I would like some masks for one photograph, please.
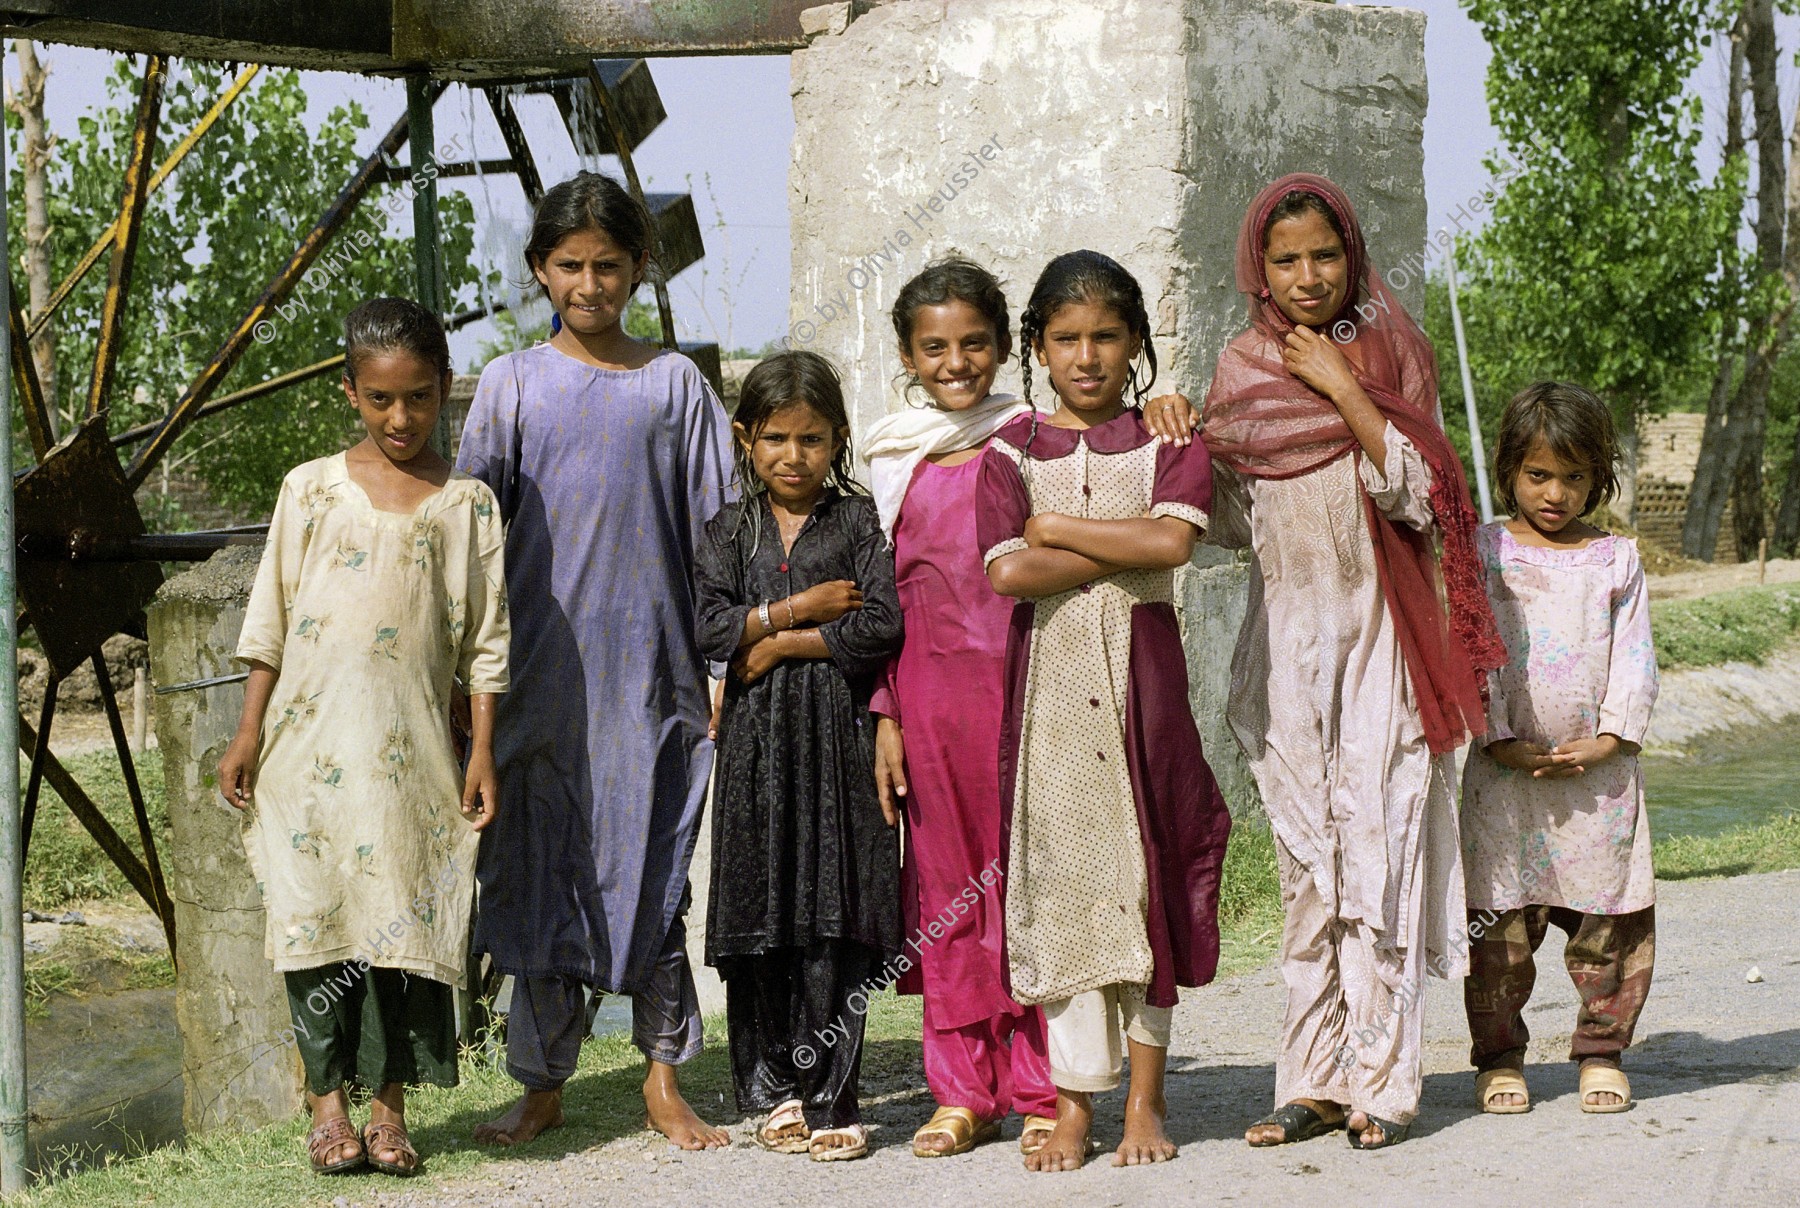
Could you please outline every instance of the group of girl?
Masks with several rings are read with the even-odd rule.
[[[1179,394],[1149,400],[1157,360],[1142,288],[1120,264],[1092,250],[1056,256],[1039,276],[1018,323],[1023,399],[992,390],[1015,345],[1001,284],[968,259],[938,260],[902,287],[891,314],[910,407],[870,427],[859,484],[839,377],[817,354],[783,351],[749,372],[731,420],[688,360],[625,336],[624,306],[650,266],[642,210],[610,179],[586,172],[545,195],[526,258],[557,312],[552,339],[485,369],[454,470],[425,443],[450,378],[442,328],[414,304],[383,298],[349,317],[344,388],[369,432],[359,446],[294,470],[284,483],[238,653],[253,668],[240,731],[219,767],[268,907],[268,954],[285,977],[311,1104],[314,1169],[417,1170],[403,1115],[406,1083],[455,1083],[454,986],[464,986],[472,866],[481,887],[474,946],[513,978],[507,1065],[526,1093],[476,1137],[510,1145],[557,1126],[594,991],[631,994],[648,1123],[688,1149],[727,1143],[681,1099],[674,1069],[698,1052],[701,1026],[684,947],[688,864],[710,772],[714,796],[706,959],[724,978],[733,1088],[763,1148],[835,1162],[868,1152],[857,1092],[868,994],[892,981],[923,996],[925,1078],[939,1107],[911,1142],[919,1157],[957,1155],[993,1138],[1016,1109],[1028,1169],[1076,1170],[1093,1151],[1093,1093],[1114,1089],[1130,1056],[1119,1166],[1172,1159],[1163,1078],[1178,987],[1207,984],[1217,968],[1219,882],[1230,824],[1192,718],[1173,578],[1201,538],[1253,550],[1250,606],[1234,660],[1229,719],[1255,773],[1275,835],[1286,915],[1281,956],[1288,993],[1272,1114],[1246,1134],[1253,1146],[1294,1142],[1345,1126],[1358,1149],[1397,1144],[1418,1108],[1422,977],[1463,974],[1483,1110],[1525,1111],[1523,1007],[1548,922],[1570,931],[1584,1111],[1630,1106],[1619,1061],[1648,987],[1653,935],[1648,837],[1635,754],[1656,688],[1635,548],[1582,522],[1613,486],[1607,410],[1579,387],[1545,383],[1507,408],[1497,462],[1512,521],[1476,529],[1457,456],[1440,429],[1432,349],[1372,269],[1349,201],[1321,177],[1285,176],[1251,203],[1237,254],[1252,325],[1224,351],[1199,421]],[[373,1091],[368,1128],[353,1129],[343,1088],[354,1079]],[[1459,829],[1448,756],[1472,736]],[[722,698],[707,721],[707,662],[725,670]],[[448,717],[466,699],[462,769]]]

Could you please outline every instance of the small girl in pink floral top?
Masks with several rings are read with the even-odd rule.
[[[1530,1110],[1522,1069],[1528,1035],[1522,1016],[1535,976],[1533,957],[1552,922],[1568,934],[1564,961],[1582,999],[1570,1056],[1580,1062],[1581,1108],[1587,1112],[1619,1112],[1631,1107],[1629,1084],[1619,1066],[1649,989],[1654,953],[1654,878],[1639,751],[1658,689],[1644,574],[1634,542],[1602,532],[1581,520],[1615,491],[1616,436],[1606,405],[1581,387],[1545,381],[1512,399],[1502,419],[1496,462],[1498,495],[1514,518],[1477,530],[1488,591],[1510,658],[1490,679],[1489,727],[1465,765],[1462,828],[1469,919],[1470,972],[1464,988],[1480,1107],[1502,1115]]]

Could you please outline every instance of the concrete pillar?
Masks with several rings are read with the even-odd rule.
[[[241,682],[156,697],[155,718],[173,839],[168,875],[178,921],[177,1017],[183,1045],[183,1121],[190,1137],[221,1128],[250,1128],[292,1116],[303,1104],[303,1079],[297,1050],[288,1042],[290,1019],[284,988],[265,955],[262,899],[242,849],[240,816],[221,802],[216,790],[216,765],[237,727],[244,695]],[[232,659],[261,548],[236,546],[167,581],[148,612],[152,679],[163,688],[239,672]]]
[[[955,249],[988,266],[1006,282],[1015,317],[1043,265],[1057,253],[1084,247],[1106,252],[1134,272],[1146,291],[1161,371],[1156,387],[1203,398],[1218,352],[1245,323],[1244,301],[1233,286],[1233,246],[1244,208],[1266,181],[1294,169],[1321,172],[1344,186],[1360,210],[1376,262],[1392,265],[1421,251],[1425,230],[1421,138],[1426,99],[1422,14],[1398,9],[1330,6],[1306,0],[1107,0],[1076,6],[1032,0],[893,0],[847,23],[808,23],[824,31],[793,56],[792,85],[797,128],[790,179],[794,266],[789,344],[825,353],[841,365],[857,428],[903,404],[893,383],[899,368],[887,312],[901,284],[931,259]],[[1244,567],[1230,558],[1183,575],[1181,604],[1196,709],[1204,741],[1237,812],[1255,799],[1221,715],[1227,669],[1243,608]],[[1423,283],[1398,291],[1416,314]],[[1000,387],[1017,390],[1017,367],[1009,367]]]

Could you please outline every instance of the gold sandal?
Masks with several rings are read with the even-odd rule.
[[[993,1139],[1000,1133],[999,1121],[984,1121],[971,1109],[964,1107],[946,1107],[940,1106],[927,1123],[915,1132],[913,1139],[913,1152],[916,1157],[929,1158],[955,1156],[968,1152],[977,1145]],[[947,1136],[953,1140],[949,1148],[941,1150],[919,1147],[921,1139],[930,1136]]]

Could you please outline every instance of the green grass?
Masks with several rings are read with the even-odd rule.
[[[37,1188],[17,1202],[37,1208],[118,1208],[143,1204],[236,1208],[246,1204],[323,1205],[340,1196],[361,1203],[382,1192],[428,1191],[439,1181],[468,1177],[498,1156],[545,1163],[620,1137],[641,1136],[643,1059],[624,1034],[587,1042],[576,1075],[565,1087],[566,1126],[512,1151],[477,1148],[470,1138],[475,1125],[502,1112],[520,1092],[516,1081],[465,1049],[459,1088],[421,1088],[408,1095],[409,1131],[427,1169],[407,1184],[374,1173],[322,1179],[310,1174],[304,1150],[305,1116],[250,1132],[217,1134],[129,1158]],[[877,995],[869,1015],[863,1065],[864,1096],[906,1090],[916,1083],[922,1100],[919,999]],[[703,1117],[735,1122],[723,1017],[708,1019],[705,1050],[682,1069],[683,1089]],[[352,1114],[359,1121],[367,1117],[360,1106]]]
[[[58,910],[74,901],[122,898],[135,901],[137,895],[47,782],[40,793],[26,864],[23,891],[26,908],[46,912]],[[64,765],[134,852],[142,859],[137,828],[116,755],[107,749],[64,759]],[[160,753],[148,750],[134,761],[159,853],[166,858],[170,842]],[[23,794],[28,765],[21,759],[20,783]]]
[[[1651,605],[1652,627],[1659,668],[1667,670],[1679,667],[1711,666],[1731,661],[1759,663],[1800,630],[1800,585],[1742,588],[1694,599],[1656,602]]]
[[[1273,957],[1278,947],[1282,923],[1281,894],[1275,860],[1274,840],[1266,820],[1258,811],[1254,816],[1234,820],[1222,876],[1219,916],[1221,937],[1220,976],[1228,976],[1258,967]]]
[[[1788,814],[1761,825],[1743,828],[1712,836],[1676,836],[1654,841],[1655,874],[1663,881],[1735,876],[1800,868],[1800,814]]]

